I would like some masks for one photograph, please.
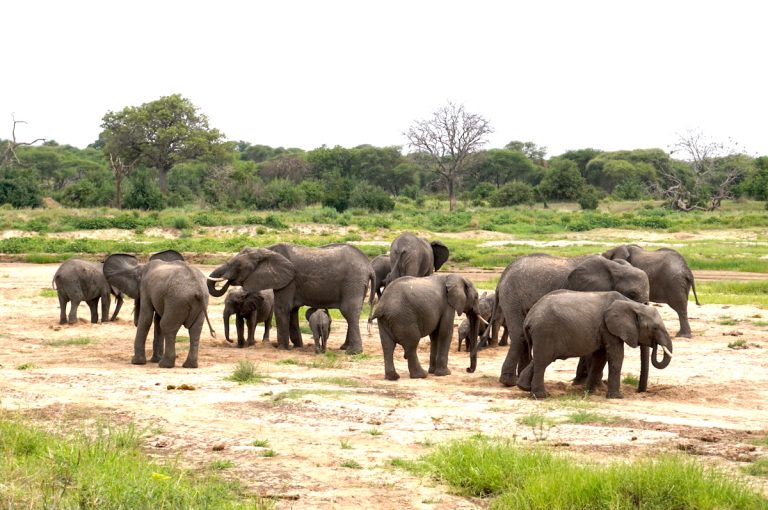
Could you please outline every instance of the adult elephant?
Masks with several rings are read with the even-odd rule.
[[[427,374],[420,365],[417,354],[418,343],[422,337],[430,336],[430,352],[429,373],[439,376],[449,375],[448,356],[453,335],[455,313],[466,314],[470,322],[469,347],[473,347],[476,341],[479,321],[478,294],[472,283],[459,275],[432,275],[428,277],[402,277],[388,284],[369,322],[376,317],[384,356],[385,378],[396,381],[399,377],[394,365],[393,354],[396,343],[404,347],[410,378],[425,378]]]
[[[203,273],[182,260],[167,261],[162,258],[176,258],[175,252],[166,252],[144,264],[140,264],[134,255],[120,254],[111,255],[105,260],[103,270],[108,282],[135,300],[134,322],[137,328],[134,344],[133,364],[146,364],[145,344],[149,329],[153,322],[155,327],[151,362],[158,362],[161,368],[171,368],[175,366],[175,340],[181,325],[189,330],[189,351],[183,366],[187,368],[197,368],[200,336],[204,321],[207,321],[211,335],[215,336],[207,317],[208,294]]]
[[[548,365],[558,359],[581,356],[592,356],[592,361],[586,388],[591,394],[601,382],[604,365],[608,362],[608,398],[621,398],[620,385],[625,343],[634,349],[640,345],[653,349],[651,360],[656,368],[662,369],[667,367],[672,358],[672,341],[657,310],[647,305],[634,302],[617,292],[577,292],[562,290],[546,294],[530,310],[523,323],[524,339],[531,349],[533,360],[521,373],[517,383],[520,388],[530,392],[537,398],[545,398],[544,373]],[[657,350],[660,345],[664,353],[663,360],[657,361]]]
[[[255,292],[272,288],[274,293],[278,348],[290,350],[289,338],[295,347],[303,346],[299,323],[298,311],[301,306],[339,309],[347,322],[348,327],[345,341],[341,348],[349,354],[361,353],[363,349],[359,326],[359,317],[368,287],[373,287],[375,275],[368,259],[358,248],[344,244],[333,244],[317,248],[306,247],[281,243],[265,248],[246,248],[213,271],[207,280],[208,292],[215,297],[223,295],[230,285],[242,286],[246,291]],[[226,282],[220,290],[215,287],[218,282]],[[374,294],[373,290],[370,294],[370,302],[372,306]]]
[[[376,257],[370,262],[375,274],[375,279],[373,289],[379,299],[381,296],[383,287],[387,276],[391,270],[391,262],[389,254],[375,256]]]
[[[650,285],[650,301],[658,303],[666,303],[678,314],[680,328],[676,336],[690,338],[691,332],[687,311],[689,293],[692,288],[696,304],[700,305],[696,292],[693,274],[683,256],[676,251],[668,248],[661,248],[655,251],[647,251],[635,243],[616,247],[603,253],[604,257],[611,260],[623,260],[642,270],[647,274]]]
[[[61,264],[54,275],[51,286],[56,289],[60,308],[60,324],[73,324],[77,322],[77,310],[80,303],[84,301],[88,304],[91,314],[91,323],[99,322],[98,308],[101,303],[101,322],[115,321],[123,303],[122,293],[117,289],[110,286],[105,277],[102,270],[103,264],[76,259],[70,259]],[[111,303],[111,294],[116,297],[116,305],[113,315],[109,319],[109,311]],[[66,305],[71,302],[70,313],[66,314]]]
[[[439,269],[449,258],[449,249],[440,241],[428,241],[408,232],[399,235],[392,243],[390,249],[390,257],[391,269],[385,281],[385,286],[401,276],[429,276]]]
[[[501,370],[500,382],[507,386],[515,386],[519,372],[526,367],[531,358],[523,338],[523,322],[528,312],[540,298],[552,291],[562,289],[581,291],[617,291],[634,301],[647,304],[649,297],[649,285],[646,273],[626,263],[614,262],[600,256],[588,256],[572,258],[556,257],[544,254],[534,254],[520,257],[505,268],[496,289],[497,303],[495,314],[502,313],[508,330],[510,346]],[[647,380],[649,367],[645,355],[650,353],[641,351],[641,380]],[[472,353],[469,371],[473,372],[476,366],[476,349]],[[487,337],[491,328],[487,328],[483,338]]]

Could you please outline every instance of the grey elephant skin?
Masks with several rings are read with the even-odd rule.
[[[523,323],[524,339],[531,349],[533,361],[521,372],[517,385],[537,398],[546,398],[544,382],[545,371],[549,364],[558,359],[585,356],[591,356],[592,360],[586,390],[592,393],[600,383],[604,367],[608,363],[608,398],[621,398],[620,383],[625,344],[633,348],[642,345],[653,350],[651,359],[656,368],[665,368],[672,359],[672,341],[657,310],[650,306],[632,301],[617,292],[577,292],[560,290],[550,293],[539,300],[530,310]],[[661,362],[656,360],[658,346],[665,352]]]
[[[120,291],[110,286],[103,273],[102,264],[78,259],[70,259],[61,264],[54,275],[52,285],[57,291],[60,309],[60,324],[73,324],[77,322],[77,310],[80,302],[86,302],[90,310],[92,323],[98,323],[98,306],[101,302],[101,322],[115,321],[123,303],[123,297]],[[111,294],[116,296],[116,305],[113,315],[109,319],[109,312],[111,301]],[[71,301],[70,311],[67,317],[66,307]]]
[[[480,313],[483,319],[491,325],[491,329],[486,335],[485,328],[481,328],[481,337],[477,348],[483,348],[487,346],[507,346],[509,333],[502,313],[494,313],[495,310],[498,305],[497,294],[494,292],[484,292],[480,298]],[[502,336],[499,340],[499,331],[503,328]]]
[[[390,254],[376,256],[371,262],[371,265],[375,273],[374,290],[378,298],[380,298],[384,287],[387,275],[391,272],[391,265]]]
[[[272,290],[265,290],[257,292],[248,292],[241,289],[231,289],[225,299],[223,316],[225,339],[230,343],[229,328],[230,316],[235,315],[237,339],[237,346],[241,348],[247,345],[252,347],[255,343],[254,334],[257,323],[264,322],[263,342],[268,342],[274,308],[274,296]],[[247,342],[245,336],[245,327],[247,327]]]
[[[315,353],[319,354],[326,352],[327,346],[327,341],[330,335],[330,330],[332,322],[330,315],[327,309],[320,309],[309,307],[305,313],[305,317],[308,322],[311,331],[315,346]]]
[[[430,350],[429,373],[439,376],[449,375],[448,356],[453,335],[455,313],[466,314],[470,322],[469,346],[474,347],[477,337],[479,319],[478,294],[473,284],[465,278],[455,275],[433,275],[428,277],[402,277],[387,285],[370,320],[377,319],[384,358],[386,380],[398,380],[399,376],[394,365],[393,355],[396,344],[403,345],[411,378],[423,378],[427,376],[418,360],[417,349],[420,338],[430,336]]]
[[[399,235],[392,243],[390,249],[390,256],[391,270],[385,281],[385,286],[401,276],[428,276],[439,270],[449,257],[449,250],[441,241],[428,241],[408,232]]]
[[[689,291],[693,290],[696,304],[700,305],[696,292],[693,274],[683,256],[676,251],[665,247],[655,251],[647,251],[636,244],[630,244],[616,247],[603,253],[603,256],[611,260],[624,260],[647,273],[650,284],[650,301],[658,303],[666,303],[678,314],[680,328],[676,336],[691,338],[691,331],[687,312]]]
[[[133,364],[146,364],[145,344],[149,329],[154,322],[154,337],[151,361],[156,362],[163,368],[175,367],[175,341],[179,329],[183,326],[189,330],[189,351],[183,366],[187,368],[197,368],[200,336],[204,321],[208,321],[211,336],[215,336],[207,316],[208,295],[205,276],[200,271],[181,260],[168,261],[157,258],[141,265],[133,255],[115,254],[108,257],[104,263],[104,273],[108,282],[136,301],[134,319],[137,329],[134,344]]]
[[[540,298],[552,291],[562,289],[581,291],[617,291],[635,301],[647,304],[649,296],[649,285],[646,273],[628,264],[611,261],[600,256],[590,256],[571,258],[556,257],[543,254],[534,254],[521,257],[506,267],[496,288],[497,304],[495,314],[502,313],[508,330],[510,346],[501,370],[500,382],[507,386],[515,386],[518,372],[526,367],[530,359],[530,354],[523,340],[523,322],[528,312]],[[647,378],[648,368],[643,356],[648,354],[644,350],[641,354],[641,379]],[[484,339],[490,332],[487,328]],[[472,359],[477,355],[473,352]]]
[[[215,297],[222,296],[230,285],[241,286],[247,291],[256,292],[266,289],[274,289],[278,349],[290,349],[289,338],[295,347],[303,346],[299,323],[298,313],[301,306],[339,309],[347,322],[346,342],[340,347],[350,354],[356,354],[364,351],[360,334],[359,319],[367,289],[374,285],[374,273],[368,258],[358,249],[350,245],[336,244],[315,248],[280,243],[266,248],[246,248],[213,271],[208,278],[208,292]],[[220,282],[226,282],[220,290],[215,286]],[[370,294],[370,301],[372,306],[374,294],[373,290]]]

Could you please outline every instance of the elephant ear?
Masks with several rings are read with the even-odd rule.
[[[629,261],[631,257],[628,245],[622,245],[614,248],[604,253],[603,256],[611,260],[620,260]]]
[[[315,312],[317,311],[317,309],[312,307],[310,307],[306,309],[305,314],[305,318],[308,322],[310,320],[310,316]]]
[[[293,281],[296,272],[293,263],[288,259],[280,254],[267,249],[255,249],[241,254],[240,256],[249,257],[249,264],[253,269],[250,275],[246,276],[242,284],[243,289],[253,292],[256,292],[267,289],[280,289],[286,286]]]
[[[631,347],[636,348],[639,344],[639,335],[637,318],[633,302],[619,300],[612,303],[607,309],[604,315],[604,321],[609,332],[620,338]]]
[[[141,277],[141,266],[133,255],[123,254],[112,254],[104,261],[103,272],[109,284],[123,293],[135,300],[139,299],[139,289]]]
[[[449,250],[446,245],[439,241],[432,241],[430,244],[433,252],[434,262],[434,270],[438,271],[443,264],[448,260],[449,256]]]
[[[581,291],[608,291],[613,289],[613,277],[607,266],[612,262],[598,256],[591,256],[582,262],[569,273],[566,283],[564,288],[568,290]]]
[[[468,297],[466,291],[464,279],[457,275],[448,275],[445,279],[445,284],[447,292],[447,296],[448,304],[460,314],[464,313],[466,306]]]
[[[178,261],[176,260],[185,261],[184,257],[178,252],[174,250],[170,249],[164,251],[153,254],[149,259],[150,261],[155,260],[162,260],[167,262]]]

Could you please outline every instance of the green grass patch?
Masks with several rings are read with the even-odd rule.
[[[639,384],[639,376],[638,376],[634,374],[625,374],[623,378],[622,379],[622,383],[627,385],[636,386]]]
[[[366,433],[372,436],[379,436],[383,435],[383,432],[380,430],[376,428],[372,428],[372,429],[367,430]]]
[[[260,454],[261,457],[270,458],[277,456],[277,454],[274,450],[270,449],[266,449],[268,450],[263,450]]]
[[[235,463],[231,460],[227,459],[218,459],[213,461],[208,464],[208,469],[212,471],[221,471],[235,467]]]
[[[361,387],[361,382],[357,380],[347,378],[339,377],[320,377],[311,379],[311,381],[321,383],[329,384],[346,387]]]
[[[256,371],[256,366],[251,360],[243,360],[239,361],[232,374],[225,379],[227,380],[237,382],[241,384],[252,384],[261,382],[265,377],[264,375],[260,374]]]
[[[352,459],[349,459],[344,461],[339,465],[342,467],[353,469],[362,469],[362,466],[356,461]]]
[[[768,459],[759,459],[745,467],[741,468],[744,472],[752,476],[763,477],[768,477]]]
[[[556,424],[556,419],[540,414],[532,414],[520,417],[516,420],[518,424],[531,427],[552,426]]]
[[[343,360],[337,352],[328,350],[326,352],[315,356],[312,360],[304,365],[311,368],[332,369],[341,368],[343,365]]]
[[[304,397],[308,395],[337,396],[345,395],[345,392],[338,390],[308,389],[293,389],[280,393],[274,396],[272,400],[276,405],[286,400],[296,400]]]
[[[736,319],[733,319],[729,317],[722,317],[716,322],[720,325],[728,326],[733,325],[737,325],[740,321]]]
[[[26,370],[30,370],[38,368],[38,366],[33,363],[27,362],[28,363],[23,363],[16,366],[15,368],[18,370],[22,371]]]
[[[727,344],[727,347],[731,349],[738,350],[747,349],[748,347],[746,340],[742,339],[739,339],[734,341]]]
[[[615,421],[615,419],[611,417],[599,413],[583,410],[572,412],[566,419],[566,423],[581,424],[606,424]]]
[[[351,443],[349,441],[345,440],[341,440],[340,443],[340,448],[343,449],[352,449]]]
[[[85,345],[89,345],[95,342],[95,340],[89,337],[76,337],[72,338],[59,340],[46,341],[44,345],[55,347],[68,346]]]
[[[278,365],[298,365],[300,364],[298,360],[294,358],[287,358],[279,360],[275,363]]]
[[[260,447],[265,448],[269,446],[269,440],[265,439],[257,439],[253,441],[252,441],[251,445],[255,447]]]
[[[0,464],[0,499],[3,507],[40,509],[49,508],[127,509],[192,508],[261,509],[274,508],[270,502],[248,497],[236,482],[225,481],[210,473],[200,475],[177,466],[150,459],[141,450],[141,433],[132,425],[120,427],[92,426],[88,429],[61,435],[49,433],[23,422],[20,417],[0,413],[0,455],[4,460]]]
[[[402,466],[417,474],[426,474],[450,486],[461,495],[493,498],[488,506],[492,509],[527,510],[592,508],[665,510],[670,508],[703,510],[728,509],[765,509],[768,505],[768,499],[741,482],[718,471],[707,468],[684,456],[666,456],[645,460],[634,460],[630,463],[617,462],[608,466],[576,461],[540,448],[521,448],[507,440],[474,437],[469,439],[457,440],[440,446],[416,463]]]
[[[696,283],[700,302],[737,305],[751,305],[763,308],[768,308],[768,281],[708,281]],[[729,317],[722,317],[718,324],[725,325],[734,325],[738,323]],[[765,260],[759,271],[765,271]],[[693,300],[692,292],[688,299]],[[728,256],[724,251],[723,256]]]
[[[49,298],[57,298],[58,294],[57,290],[48,288],[42,288],[39,294],[40,297]]]

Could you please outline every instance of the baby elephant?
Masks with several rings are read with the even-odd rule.
[[[672,355],[672,344],[671,339],[657,310],[653,307],[632,301],[615,291],[605,292],[583,292],[560,290],[545,295],[531,309],[523,322],[523,335],[532,352],[533,361],[519,374],[518,385],[523,390],[530,391],[535,398],[543,398],[547,396],[544,385],[544,373],[549,364],[558,359],[592,355],[586,390],[592,393],[600,383],[604,366],[608,362],[608,398],[622,398],[620,387],[621,370],[624,357],[624,343],[633,348],[641,345],[653,348],[651,360],[656,368],[663,369],[670,363]],[[659,345],[665,354],[660,363],[656,359]]]
[[[246,345],[244,334],[244,323],[248,325],[247,346],[255,345],[254,334],[257,323],[264,322],[263,342],[268,342],[274,307],[274,297],[272,289],[255,292],[251,292],[240,289],[234,289],[227,294],[223,313],[224,329],[226,341],[231,342],[229,335],[229,320],[231,315],[235,313],[237,334],[237,345],[241,348]]]
[[[306,310],[305,315],[312,333],[315,345],[315,353],[325,353],[328,339],[330,334],[331,319],[327,309],[319,309],[310,307]]]
[[[101,300],[102,321],[115,320],[122,305],[123,299],[122,293],[111,287],[104,276],[101,263],[90,262],[78,259],[69,259],[60,266],[54,275],[52,284],[57,291],[60,308],[60,324],[73,324],[77,322],[77,310],[80,302],[85,301],[90,309],[92,323],[98,323],[98,305]],[[111,293],[116,296],[116,307],[110,320],[109,316]],[[71,301],[70,311],[68,317],[66,313],[66,304]]]
[[[463,342],[468,353],[470,350],[469,343],[471,330],[470,327],[470,321],[466,318],[461,321],[458,327],[458,342],[457,351],[461,351],[462,342]],[[487,325],[481,320],[478,325],[479,327],[478,331],[478,335],[482,335],[485,331]]]

